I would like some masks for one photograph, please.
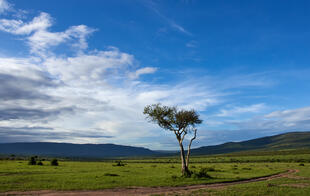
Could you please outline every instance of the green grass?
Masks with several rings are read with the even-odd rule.
[[[204,179],[186,178],[180,177],[180,164],[178,160],[173,157],[142,160],[123,160],[124,166],[115,166],[115,162],[85,162],[59,161],[60,166],[51,166],[49,162],[43,160],[44,166],[32,165],[28,165],[27,161],[13,160],[4,160],[0,161],[0,192],[15,191],[40,190],[96,190],[100,189],[121,187],[144,186],[148,187],[155,186],[176,186],[196,184],[200,184],[239,180],[269,175],[285,171],[291,168],[300,169],[299,176],[310,177],[310,163],[304,163],[306,166],[300,166],[298,162],[301,158],[306,160],[308,155],[296,155],[295,158],[291,155],[265,155],[263,156],[241,156],[232,158],[243,161],[229,163],[231,157],[224,156],[204,157],[193,157],[190,167],[191,171],[198,171],[205,166],[209,168],[208,174],[213,178]],[[246,195],[245,193],[239,194],[238,190],[246,190],[248,186],[249,193],[256,193],[255,189],[260,188],[274,191],[272,192],[289,189],[288,192],[297,189],[291,187],[273,186],[266,188],[266,183],[282,184],[284,179],[281,179],[270,182],[261,182],[235,186],[219,190],[207,190],[212,194],[226,195],[229,191],[233,195]],[[274,159],[275,157],[284,160],[290,160],[290,162],[264,162],[261,160],[270,159]],[[308,188],[304,191],[310,193]],[[296,161],[292,163],[291,159]]]
[[[220,196],[224,195],[225,196],[262,196],[260,195],[269,196],[297,196],[295,195],[302,196],[310,196],[310,164],[305,164],[305,166],[299,166],[299,164],[294,164],[290,163],[288,164],[282,164],[282,166],[286,165],[288,168],[292,168],[300,170],[300,172],[292,175],[288,177],[274,179],[272,180],[256,182],[241,184],[219,188],[218,189],[214,188],[202,189],[194,191],[190,191],[186,193],[178,194],[174,193],[168,195],[181,196],[188,196],[193,195],[197,196],[201,195],[206,196],[204,195]],[[272,163],[273,166],[278,166],[278,163]]]
[[[211,167],[216,169],[209,172],[213,179],[204,179],[184,178],[178,177],[174,180],[172,176],[180,176],[180,166],[175,164],[173,169],[172,164],[134,163],[130,163],[120,167],[112,166],[112,163],[98,162],[60,162],[60,166],[49,166],[45,161],[43,166],[33,166],[29,165],[24,161],[0,161],[0,191],[25,190],[54,189],[52,190],[89,190],[119,187],[142,186],[172,186],[230,181],[268,175],[279,172],[284,171],[287,166],[267,167],[262,163],[252,164],[234,164],[230,163],[214,164],[191,164],[196,168],[190,168],[193,170],[198,170],[202,167]]]
[[[193,163],[248,163],[267,162],[271,163],[278,162],[299,162],[306,163],[304,162],[310,163],[310,153],[300,154],[295,153],[287,154],[281,155],[283,154],[277,154],[280,152],[269,152],[270,154],[265,155],[267,154],[260,152],[259,151],[260,154],[256,155],[252,153],[254,152],[249,153],[248,151],[248,154],[239,155],[231,154],[220,155],[204,156],[195,156],[191,157],[190,161]],[[165,157],[150,159],[142,159],[126,160],[126,162],[131,163],[178,163],[179,161],[179,156],[174,156],[176,157]]]

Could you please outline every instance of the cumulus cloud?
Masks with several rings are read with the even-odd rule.
[[[33,20],[27,23],[25,23],[21,20],[17,20],[13,19],[11,20],[5,19],[1,19],[0,22],[0,30],[8,32],[13,34],[20,35],[27,35],[35,31],[46,31],[48,27],[50,27],[52,24],[52,19],[49,14],[43,12],[38,16],[33,18]]]
[[[139,67],[133,55],[121,51],[115,47],[110,47],[105,50],[78,52],[73,55],[58,55],[52,51],[51,46],[67,43],[76,45],[76,51],[88,48],[86,39],[92,30],[88,27],[83,25],[73,26],[62,32],[53,32],[49,30],[52,26],[53,20],[49,14],[43,13],[28,22],[20,20],[11,20],[1,19],[0,24],[1,30],[17,36],[23,36],[30,47],[30,52],[40,57],[31,56],[27,58],[6,57],[0,59],[0,78],[1,100],[0,127],[11,127],[12,138],[5,137],[10,141],[14,138],[21,139],[15,135],[28,136],[31,128],[42,137],[42,141],[62,141],[80,143],[88,142],[95,143],[108,142],[112,143],[135,142],[137,138],[158,136],[165,133],[149,130],[156,130],[156,126],[146,122],[142,113],[144,105],[160,102],[171,105],[178,105],[202,110],[207,107],[217,103],[217,95],[208,91],[202,83],[184,83],[170,85],[150,84],[138,80],[141,75],[156,73],[157,67]],[[38,129],[34,127],[47,127],[48,129]],[[2,131],[2,135],[9,133]]]
[[[1,14],[7,11],[11,8],[11,5],[5,0],[0,0],[0,14]]]
[[[28,44],[30,47],[32,53],[41,55],[46,55],[47,49],[53,46],[56,46],[62,43],[72,40],[79,40],[72,45],[81,50],[87,48],[87,44],[86,39],[88,35],[92,33],[95,30],[84,25],[72,26],[66,30],[62,32],[52,32],[48,30],[53,25],[53,18],[47,13],[41,12],[39,16],[35,17],[29,22],[25,22],[21,20],[17,20],[13,19],[10,20],[6,19],[0,19],[0,30],[17,35],[21,35],[26,36],[26,40],[28,40]]]
[[[120,52],[117,48],[113,48],[110,50],[93,52],[89,54],[83,54],[73,57],[67,57],[63,58],[59,57],[55,57],[47,58],[44,64],[46,67],[48,72],[55,76],[59,79],[66,82],[74,81],[75,82],[98,82],[103,81],[108,79],[110,74],[117,74],[122,71],[127,69],[131,65],[133,64],[134,59],[132,55],[126,53]]]

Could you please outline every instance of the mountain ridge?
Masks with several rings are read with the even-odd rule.
[[[148,149],[143,147],[138,147],[122,145],[110,144],[77,144],[67,143],[45,142],[19,142],[15,143],[4,143],[0,144],[0,154],[5,154],[28,155],[52,156],[63,157],[70,157],[93,158],[103,158],[120,157],[143,156],[152,156],[158,154],[157,152]]]
[[[178,152],[174,151],[158,151],[152,150],[142,147],[138,147],[113,144],[78,144],[66,143],[44,142],[18,142],[14,143],[0,143],[0,154],[31,155],[65,157],[95,158],[131,157],[146,156],[163,156],[174,155]],[[267,151],[270,150],[280,150],[308,148],[310,149],[310,132],[291,132],[259,138],[238,142],[228,142],[218,145],[208,146],[204,146],[190,150],[192,155],[209,155],[230,153],[255,150]]]
[[[284,133],[276,135],[263,137],[244,141],[238,142],[228,142],[218,145],[208,146],[204,146],[190,150],[193,155],[207,155],[220,154],[236,152],[255,150],[283,150],[301,148],[310,148],[310,132],[287,132],[289,133]]]

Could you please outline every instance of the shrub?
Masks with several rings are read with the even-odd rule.
[[[187,173],[186,171],[186,173],[182,175],[182,177],[187,178],[188,178],[192,177],[193,173],[194,172],[190,171]]]
[[[116,161],[116,164],[112,166],[125,166],[125,164],[124,164],[120,161]]]
[[[104,176],[120,176],[117,174],[109,173],[105,173]]]
[[[211,176],[206,172],[208,172],[208,168],[201,168],[198,172],[194,172],[194,178],[211,178]]]
[[[42,167],[43,163],[41,160],[38,162],[37,161],[37,165],[41,165]]]
[[[30,157],[30,159],[28,163],[28,165],[36,165],[36,158],[34,157]]]
[[[304,163],[300,163],[299,166],[305,166],[305,164]]]
[[[59,164],[57,159],[54,159],[51,161],[51,165],[54,166],[58,166]]]

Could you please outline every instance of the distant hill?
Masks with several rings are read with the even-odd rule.
[[[57,157],[80,158],[104,158],[127,157],[150,156],[167,156],[176,155],[177,151],[153,151],[145,148],[110,144],[80,144],[60,143],[38,142],[33,143],[4,143],[0,144],[0,154],[4,154],[8,155],[12,154],[19,155],[29,155],[50,156]],[[239,142],[230,142],[219,145],[201,147],[191,150],[191,155],[208,155],[249,151],[271,151],[295,149],[307,148],[310,149],[310,132],[292,132],[283,134]]]
[[[60,143],[38,142],[33,143],[4,143],[0,144],[0,154],[30,155],[50,156],[59,157],[69,157],[92,158],[100,158],[123,157],[148,156],[158,155],[158,152],[152,151],[148,149],[140,147],[135,147],[119,145],[111,144],[80,144]]]
[[[219,145],[200,147],[201,148],[192,149],[191,153],[194,155],[206,155],[219,154],[236,152],[245,151],[257,150],[262,151],[280,150],[297,149],[306,148],[310,148],[310,132],[292,132],[273,136],[265,137],[260,138],[246,141],[238,142],[230,142]]]

